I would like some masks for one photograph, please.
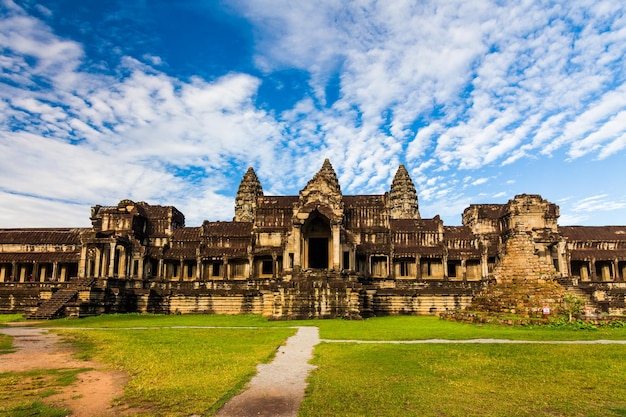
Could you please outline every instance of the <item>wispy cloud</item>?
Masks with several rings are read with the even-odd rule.
[[[589,197],[581,200],[573,204],[572,211],[577,212],[607,211],[617,210],[626,207],[626,202],[622,201],[613,201],[607,200],[607,194],[598,195]]]

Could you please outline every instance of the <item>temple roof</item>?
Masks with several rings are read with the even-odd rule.
[[[558,229],[560,233],[570,241],[576,240],[587,241],[626,241],[626,226],[559,226]]]
[[[89,228],[45,228],[43,229],[0,229],[0,244],[30,244],[34,245],[51,244],[80,244],[80,233],[92,230]]]

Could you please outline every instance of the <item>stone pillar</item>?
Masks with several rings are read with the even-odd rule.
[[[332,265],[332,269],[336,271],[340,271],[340,247],[341,249],[340,240],[340,225],[335,223],[332,227],[332,238],[333,242],[332,249],[332,254],[333,258]]]
[[[156,272],[156,277],[161,279],[164,277],[163,272],[164,267],[162,258],[159,258],[158,263],[158,269]]]
[[[596,266],[595,262],[596,262],[595,258],[591,258],[593,259],[590,262],[590,277],[592,281],[597,281],[598,279],[596,272]]]
[[[615,258],[613,262],[613,280],[616,281],[621,281],[620,271],[619,268],[619,263],[617,258]]]
[[[95,251],[94,269],[93,274],[94,277],[99,277],[101,276],[102,264],[102,249],[100,248],[96,248]]]
[[[55,261],[53,264],[52,275],[52,280],[55,281],[59,281],[58,270],[58,262]]]
[[[127,271],[127,256],[125,248],[121,248],[120,251],[118,262],[118,277],[123,278],[121,277],[126,277],[128,276]]]
[[[272,256],[272,265],[273,263],[272,272],[272,278],[277,278],[278,268],[277,256],[276,253],[273,253]]]
[[[12,268],[11,272],[10,277],[12,277],[12,281],[18,281],[19,279],[18,275],[17,264],[16,262],[12,262]]]
[[[88,261],[87,256],[87,245],[83,245],[81,249],[81,253],[80,258],[78,272],[78,278],[85,278],[85,277],[87,273],[87,265]],[[57,278],[57,277],[53,271],[53,278]]]
[[[481,259],[481,279],[484,279],[483,280],[487,278],[489,274],[489,265],[488,252],[486,251],[482,254]]]
[[[464,257],[461,261],[461,277],[462,281],[466,282],[467,280],[467,273],[466,260]]]
[[[415,278],[419,280],[420,279],[422,278],[421,273],[421,257],[419,254],[415,256],[415,266],[416,264]]]
[[[6,273],[6,267],[4,266],[0,266],[0,282],[5,282],[6,278],[5,279]]]
[[[18,265],[17,267],[19,271],[19,282],[26,282],[27,279],[26,274],[26,269],[19,266],[21,265],[17,264]]]
[[[113,277],[114,275],[115,261],[115,252],[116,244],[117,243],[113,242],[109,244],[110,248],[109,253],[108,274],[108,277]]]
[[[302,256],[301,251],[301,224],[296,224],[293,228],[294,250],[294,269],[300,270],[302,265],[301,256]]]
[[[196,280],[203,280],[203,273],[202,262],[200,257],[197,257],[196,260]]]

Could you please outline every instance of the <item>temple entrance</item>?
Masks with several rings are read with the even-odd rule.
[[[324,269],[328,268],[329,263],[328,262],[328,238],[309,238],[309,246],[308,244],[309,251],[308,255],[309,263],[309,267],[313,269]]]
[[[327,218],[316,211],[313,211],[303,228],[305,245],[304,250],[305,261],[304,266],[313,269],[328,269],[331,261],[329,248],[331,240],[331,234],[330,223]]]

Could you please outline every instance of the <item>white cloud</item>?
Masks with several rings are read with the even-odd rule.
[[[609,195],[605,194],[601,194],[585,198],[577,202],[572,205],[571,210],[575,212],[583,212],[606,211],[611,211],[626,208],[626,202],[622,201],[611,201],[606,198]]]

